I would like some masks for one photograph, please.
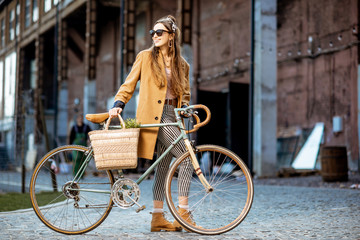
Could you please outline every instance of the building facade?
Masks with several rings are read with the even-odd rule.
[[[253,169],[249,151],[249,85],[251,81],[251,23],[252,5],[250,0],[174,0],[170,1],[152,0],[2,0],[0,4],[0,139],[1,166],[9,168],[19,166],[19,161],[26,158],[27,152],[36,149],[38,157],[54,146],[67,143],[67,136],[75,115],[107,111],[112,104],[114,95],[125,78],[138,52],[151,46],[151,39],[148,33],[156,19],[171,14],[177,18],[182,31],[183,53],[191,68],[192,101],[210,106],[213,118],[210,124],[197,134],[198,144],[209,143],[225,146],[233,150]],[[275,39],[255,32],[255,42],[261,43],[258,53],[272,58],[275,65],[276,89],[269,94],[275,101],[276,126],[260,128],[262,132],[279,129],[311,129],[318,122],[324,122],[325,126],[323,145],[347,146],[350,169],[358,169],[359,156],[358,77],[358,2],[354,0],[312,1],[308,0],[278,1],[272,0],[276,16]],[[135,115],[137,90],[126,108],[125,117]],[[252,169],[258,175],[274,175],[280,165],[264,164],[269,171],[262,172]],[[341,131],[334,131],[333,118],[341,120]],[[254,0],[256,8],[269,2],[262,0]],[[253,142],[263,150],[271,145]],[[262,94],[267,91],[266,84],[261,84]],[[265,155],[260,158],[260,163],[268,161]],[[266,108],[260,118],[267,118]],[[271,73],[261,70],[262,77]],[[267,95],[258,95],[260,100]],[[280,151],[271,146],[273,152]],[[265,11],[259,13],[266,17]]]
[[[359,47],[358,43],[359,35],[358,29],[359,25],[359,8],[358,1],[351,0],[341,1],[334,0],[330,1],[297,1],[279,1],[278,10],[278,28],[277,32],[278,54],[278,90],[278,127],[298,126],[305,128],[312,128],[318,122],[323,122],[325,126],[323,142],[323,146],[343,146],[347,147],[349,169],[357,169],[359,160],[359,110],[358,97],[360,93],[358,87]]]

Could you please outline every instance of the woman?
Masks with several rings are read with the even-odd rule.
[[[188,64],[181,55],[180,42],[180,31],[176,24],[176,19],[170,15],[156,21],[154,26],[150,33],[152,37],[153,43],[152,47],[139,53],[126,80],[117,93],[115,97],[115,102],[113,108],[109,110],[110,117],[114,117],[121,113],[126,103],[131,99],[137,83],[140,79],[139,102],[137,112],[137,121],[143,124],[154,124],[168,122],[175,122],[174,108],[179,107],[188,106],[190,99],[189,68]],[[166,220],[163,214],[163,207],[165,187],[165,179],[172,157],[176,158],[182,155],[186,150],[183,140],[170,152],[156,168],[153,189],[153,201],[154,209],[152,214],[151,231],[181,231],[181,225],[176,221],[172,223]],[[159,157],[169,145],[173,141],[179,136],[180,132],[176,127],[165,127],[145,129],[141,129],[139,143],[139,158],[152,159],[156,142],[157,142],[157,153]],[[190,160],[181,166],[179,181],[179,190],[181,190],[179,201],[179,213],[188,221],[194,224],[190,218],[187,196],[190,182],[186,180],[192,172]]]

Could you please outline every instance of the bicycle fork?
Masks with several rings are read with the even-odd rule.
[[[212,186],[209,183],[204,176],[204,175],[201,170],[199,163],[196,157],[192,146],[191,143],[188,138],[185,138],[184,141],[186,146],[189,151],[190,155],[190,158],[196,174],[198,175],[200,181],[206,189],[207,194],[208,193],[213,191],[214,190]]]

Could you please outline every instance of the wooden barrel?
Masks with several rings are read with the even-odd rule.
[[[327,147],[322,147],[320,152],[321,160],[321,173],[323,180],[328,182],[337,181],[347,181],[348,179],[348,171],[347,154],[346,147],[332,146],[325,146]]]

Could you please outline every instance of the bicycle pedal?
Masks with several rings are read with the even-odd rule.
[[[137,209],[136,208],[136,213],[138,213],[143,210],[146,209],[146,206],[144,205],[142,206]]]

